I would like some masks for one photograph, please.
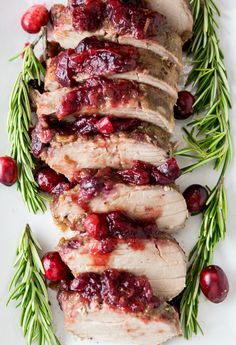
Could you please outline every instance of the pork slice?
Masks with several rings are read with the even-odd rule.
[[[158,186],[137,186],[121,184],[115,184],[111,190],[102,192],[88,202],[88,208],[91,213],[108,213],[114,211],[120,211],[135,219],[146,220],[155,220],[159,230],[169,233],[174,232],[183,227],[188,215],[185,199],[175,188]],[[80,193],[78,185],[73,189],[64,193],[52,203],[52,213],[55,220],[56,224],[63,228],[70,227],[76,230],[80,230],[82,220],[85,215],[85,211],[78,202]]]
[[[193,19],[188,0],[145,0],[147,5],[151,10],[156,11],[164,15],[167,19],[168,23],[172,29],[178,33],[182,38],[184,42],[191,37],[193,28]]]
[[[83,85],[84,89],[81,93],[81,85],[77,88],[62,88],[52,92],[47,92],[42,95],[34,92],[32,98],[37,107],[37,114],[39,118],[43,116],[54,115],[61,119],[71,115],[79,115],[84,114],[90,115],[95,113],[105,115],[111,114],[120,118],[135,118],[157,125],[169,133],[173,133],[174,129],[174,121],[173,110],[176,100],[175,98],[171,97],[163,91],[157,88],[143,84],[137,84],[137,83],[121,79],[111,80],[106,79],[106,85],[109,82],[110,89],[100,85],[102,82],[100,79],[94,78],[91,80],[96,80],[93,86],[88,86],[91,79],[86,81],[86,85]],[[75,98],[77,98],[73,103],[70,98],[71,93],[75,93]],[[96,98],[96,102],[90,100]],[[84,95],[82,99],[80,98],[81,94]]]
[[[107,70],[99,70],[97,67],[96,56],[91,60],[89,60],[90,56],[84,61],[84,65],[89,64],[90,74],[86,73],[86,70],[81,72],[81,70],[77,71],[75,67],[69,72],[73,75],[70,77],[71,81],[66,80],[67,84],[75,82],[81,82],[89,78],[92,74],[104,76],[110,78],[120,78],[135,81],[156,87],[163,91],[167,92],[172,98],[177,98],[177,86],[179,74],[174,64],[163,59],[151,51],[139,48],[137,52],[137,57],[134,57],[133,66],[130,64],[129,70],[127,67],[127,71],[118,73]],[[45,79],[45,89],[49,91],[54,91],[60,87],[65,86],[65,80],[59,78],[58,75],[68,76],[68,65],[65,63],[62,68],[62,59],[66,59],[72,63],[75,64],[76,57],[82,55],[74,51],[74,55],[70,55],[64,52],[53,58],[47,61],[47,69]],[[107,60],[107,64],[109,64],[109,60]],[[104,57],[100,58],[104,60]],[[109,59],[108,55],[107,59]],[[121,59],[122,61],[122,54]]]
[[[111,268],[123,271],[128,271],[138,276],[145,274],[151,285],[154,292],[157,296],[166,300],[170,300],[177,296],[185,287],[186,271],[186,264],[187,260],[183,251],[175,240],[164,236],[161,233],[156,239],[137,239],[133,241],[118,240],[113,251],[108,254],[106,252],[99,254],[100,242],[94,239],[85,238],[78,235],[69,239],[62,239],[58,245],[57,249],[62,259],[70,269],[75,277],[84,272],[92,272],[101,273],[105,270]]]
[[[155,345],[162,344],[173,337],[181,335],[181,330],[179,317],[175,309],[166,303],[161,304],[158,308],[154,308],[144,313],[123,312],[118,309],[109,307],[106,303],[102,303],[97,301],[87,302],[77,293],[62,291],[59,296],[61,307],[64,313],[65,327],[66,331],[78,336],[83,340],[89,339],[104,343],[110,342],[124,345],[127,344],[144,345],[142,344]]]
[[[102,169],[108,167],[115,169],[131,169],[135,161],[140,160],[158,166],[166,162],[169,157],[169,152],[170,146],[162,147],[162,145],[158,144],[158,140],[152,139],[149,135],[139,132],[133,133],[123,133],[111,134],[108,136],[97,135],[89,138],[81,135],[77,136],[62,136],[58,135],[52,140],[47,148],[41,153],[41,159],[47,163],[50,167],[59,173],[65,175],[68,179],[72,180],[76,173],[84,169]]]
[[[75,48],[82,39],[95,35],[99,38],[122,44],[126,44],[137,47],[150,50],[164,58],[169,60],[176,64],[179,69],[182,69],[182,40],[178,34],[170,29],[167,25],[160,25],[157,35],[154,37],[143,39],[138,39],[129,35],[119,35],[110,24],[104,23],[102,27],[96,31],[79,31],[75,30],[72,24],[72,18],[69,9],[61,5],[54,5],[51,10],[52,26],[48,26],[48,37],[49,41],[57,41],[64,49]]]

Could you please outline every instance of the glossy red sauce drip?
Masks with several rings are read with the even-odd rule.
[[[142,95],[137,84],[131,81],[125,80],[111,80],[104,78],[99,78],[96,77],[92,78],[88,78],[85,82],[66,94],[63,98],[60,104],[57,109],[56,114],[59,119],[63,119],[63,118],[76,112],[82,111],[85,107],[87,112],[96,112],[99,107],[105,102],[103,101],[109,102],[111,107],[121,106],[127,103],[131,99],[136,99]]]
[[[57,81],[63,86],[72,87],[75,83],[75,75],[84,74],[91,76],[109,76],[118,73],[122,73],[134,70],[137,66],[138,58],[138,52],[135,47],[127,46],[121,46],[110,42],[100,41],[95,36],[91,36],[81,41],[75,50],[69,49],[60,53],[55,59]]]
[[[95,31],[102,27],[102,26],[106,21],[106,26],[112,26],[116,33],[122,35],[129,34],[136,38],[141,39],[153,36],[157,34],[158,28],[161,24],[165,22],[165,17],[158,13],[144,8],[142,6],[142,1],[134,1],[111,0],[104,2],[101,0],[71,0],[70,7],[74,28],[79,31]]]
[[[76,277],[70,284],[70,290],[79,293],[81,298],[87,301],[91,301],[95,298],[106,303],[111,307],[120,309],[125,312],[144,312],[149,307],[156,308],[160,306],[160,302],[158,298],[154,296],[151,286],[146,277],[142,276],[136,276],[127,272],[123,272],[113,269],[109,269],[100,275],[95,273],[83,273]]]

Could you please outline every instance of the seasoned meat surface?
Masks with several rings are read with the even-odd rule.
[[[52,203],[52,213],[57,224],[63,227],[70,227],[76,230],[80,230],[82,220],[86,212],[95,213],[106,213],[118,210],[128,215],[129,217],[144,220],[155,220],[159,230],[171,233],[183,227],[188,215],[186,203],[182,195],[175,189],[171,187],[151,186],[137,186],[121,184],[114,184],[110,191],[97,193],[99,194],[90,200],[86,206],[86,211],[81,207],[80,200],[80,189],[78,185],[73,189],[64,193],[56,200]]]
[[[166,300],[170,300],[179,294],[185,288],[186,266],[186,257],[183,251],[175,240],[167,237],[160,233],[155,239],[142,239],[110,240],[99,241],[91,238],[81,237],[80,235],[67,239],[62,239],[57,248],[62,259],[70,269],[75,277],[84,272],[96,272],[100,273],[109,268],[130,272],[136,275],[140,275],[145,274],[151,285],[154,292],[157,296]],[[113,244],[113,250],[110,249]]]
[[[59,300],[64,313],[65,323],[65,330],[79,336],[82,340],[91,339],[103,343],[109,342],[118,343],[140,345],[146,344],[155,345],[162,344],[173,337],[181,335],[181,329],[178,315],[174,308],[165,303],[161,304],[158,308],[151,309],[145,313],[126,313],[111,307],[104,303],[100,303],[95,301],[90,303],[83,300],[78,293],[72,293],[65,291],[59,295]]]

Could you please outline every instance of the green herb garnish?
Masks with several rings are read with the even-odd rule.
[[[18,245],[16,254],[17,256],[14,266],[16,271],[11,283],[10,288],[11,294],[7,303],[13,300],[17,301],[17,307],[20,307],[22,311],[20,324],[23,330],[24,337],[27,337],[28,345],[30,345],[37,340],[38,345],[60,345],[59,341],[55,335],[52,323],[52,314],[50,308],[50,304],[44,278],[44,270],[38,253],[39,245],[33,235],[29,225],[27,225]]]
[[[44,212],[46,209],[45,203],[42,196],[40,195],[37,184],[34,179],[33,172],[35,168],[35,164],[31,154],[31,146],[30,142],[29,129],[32,122],[32,113],[30,104],[29,89],[29,85],[30,81],[35,80],[39,86],[42,84],[41,78],[45,73],[45,69],[35,55],[34,50],[35,47],[44,34],[41,34],[39,38],[33,43],[26,47],[23,52],[23,67],[14,85],[10,100],[10,106],[8,120],[8,132],[11,145],[11,155],[16,161],[18,165],[19,176],[18,183],[18,188],[22,195],[24,201],[30,210],[34,213],[38,211]]]

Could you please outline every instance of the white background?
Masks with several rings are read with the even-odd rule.
[[[20,235],[26,223],[29,222],[33,230],[40,242],[44,251],[51,250],[55,246],[60,235],[52,221],[49,213],[44,215],[31,216],[24,206],[20,195],[16,192],[15,187],[11,188],[0,186],[0,254],[0,343],[10,345],[21,345],[25,344],[19,325],[19,313],[12,304],[6,309],[5,304],[8,294],[8,287],[13,271],[12,266],[16,246]],[[205,337],[200,335],[187,342],[192,345],[223,345],[232,345],[236,343],[236,213],[236,161],[235,158],[226,180],[229,203],[229,211],[228,234],[226,240],[217,247],[214,257],[214,263],[220,265],[226,272],[229,278],[230,286],[230,293],[228,298],[223,304],[215,305],[201,298],[199,320],[205,332]],[[9,153],[9,144],[7,139],[6,124],[9,97],[12,85],[19,71],[21,61],[9,63],[8,59],[20,51],[29,38],[22,30],[20,24],[21,15],[30,4],[37,2],[45,3],[43,1],[9,0],[5,1],[0,0],[0,139],[0,156]],[[219,19],[221,44],[225,57],[232,92],[232,96],[235,110],[236,98],[236,0],[216,0],[223,16]],[[200,221],[197,216],[189,220],[185,229],[177,237],[184,249],[188,252],[197,239]],[[191,183],[207,184],[213,187],[215,176],[210,168],[205,168],[199,171],[181,179],[180,183],[182,190]],[[54,300],[53,307],[57,333],[63,345],[73,345],[81,343],[76,339],[64,334],[63,327],[62,315]],[[236,127],[235,112],[231,111],[232,134],[235,145]],[[188,344],[185,340],[181,338],[171,342],[171,344]],[[54,1],[47,1],[48,6]]]

